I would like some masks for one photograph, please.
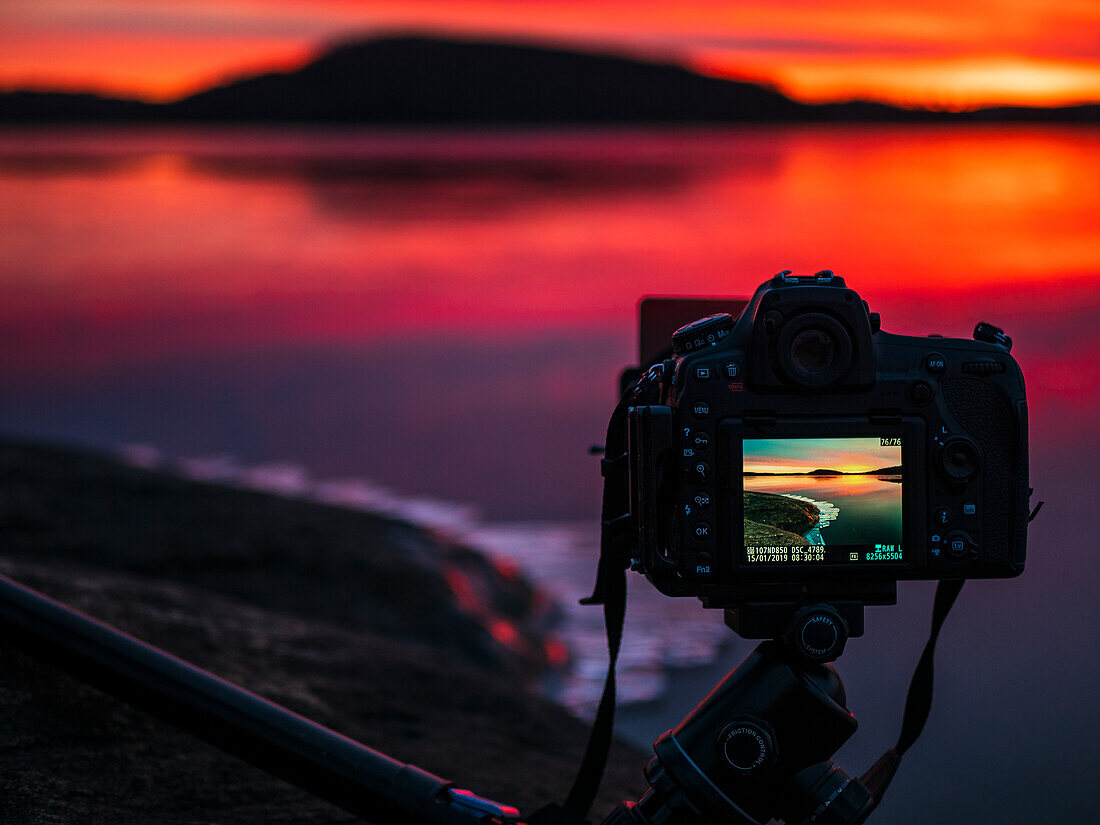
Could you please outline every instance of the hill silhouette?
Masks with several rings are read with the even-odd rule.
[[[746,476],[764,476],[787,475],[822,476],[857,475],[899,475],[902,471],[901,465],[894,466],[864,471],[847,472],[834,469],[818,468],[811,471],[799,472],[779,472],[781,473],[747,471],[742,474]]]
[[[697,122],[701,123],[829,121],[984,121],[1025,120],[1095,122],[1100,119],[1100,105],[1055,109],[1001,108],[956,114],[904,109],[873,102],[809,105],[796,102],[774,90],[756,84],[704,76],[679,65],[608,54],[524,44],[405,35],[382,37],[337,45],[296,71],[260,74],[236,79],[174,102],[157,104],[82,94],[24,91],[0,94],[0,122],[38,121],[275,122],[436,125],[585,124]]]

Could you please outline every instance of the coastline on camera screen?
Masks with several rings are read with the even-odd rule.
[[[750,439],[743,440],[744,561],[749,564],[830,564],[902,561],[902,437],[895,436]]]

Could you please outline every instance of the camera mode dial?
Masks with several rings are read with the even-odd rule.
[[[676,355],[684,355],[716,344],[728,335],[734,324],[733,316],[727,313],[719,313],[699,319],[680,328],[674,332],[672,338],[673,350]]]

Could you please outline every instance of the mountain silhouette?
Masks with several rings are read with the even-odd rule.
[[[1094,122],[1100,118],[1100,105],[1058,109],[1001,108],[956,114],[903,109],[870,101],[806,106],[762,85],[700,75],[680,65],[591,52],[526,44],[407,35],[374,38],[335,46],[298,70],[241,77],[174,102],[157,104],[85,94],[21,91],[0,94],[0,121],[41,121],[276,122],[437,125],[580,124],[700,122],[1026,120]]]
[[[623,57],[517,44],[433,39],[424,37],[397,37],[339,46],[294,73],[256,76],[202,92],[174,105],[181,117],[203,119],[231,112],[236,120],[286,120],[421,123],[506,123],[664,121],[722,121],[762,117],[777,119],[795,117],[801,106],[778,93],[756,85],[703,77],[677,65],[645,62]]]

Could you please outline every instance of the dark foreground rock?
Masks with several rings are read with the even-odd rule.
[[[802,536],[818,522],[820,514],[816,506],[807,502],[803,502],[781,495],[746,491],[744,495],[744,527],[746,544],[764,545],[809,546],[809,542]]]
[[[473,598],[501,602],[490,621],[504,620],[533,646],[538,639],[520,607],[525,586],[502,573],[513,589],[492,585],[492,575],[469,558],[459,568],[459,596],[447,583],[444,559],[458,550],[445,548],[413,527],[354,512],[187,482],[76,453],[0,444],[0,571],[377,749],[524,809],[564,797],[587,739],[587,726],[525,689],[535,663],[529,648],[505,643],[459,603]],[[137,822],[188,823],[351,822],[353,817],[17,652],[0,640],[0,823]],[[596,811],[601,816],[615,801],[639,795],[644,754],[617,745]]]

